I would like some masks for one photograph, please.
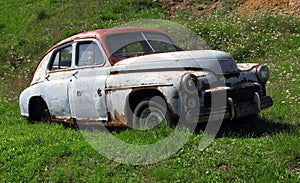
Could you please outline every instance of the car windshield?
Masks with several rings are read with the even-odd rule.
[[[169,52],[182,50],[176,46],[168,37],[163,34],[159,33],[147,32],[131,32],[129,33],[124,33],[114,34],[106,37],[105,41],[111,55],[112,59],[114,63],[125,58],[141,55],[156,53]]]

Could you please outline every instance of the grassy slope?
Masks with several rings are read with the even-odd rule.
[[[0,91],[1,95],[6,95],[11,89],[16,96],[21,90],[18,88],[24,88],[24,82],[28,83],[31,78],[38,61],[49,48],[55,43],[66,37],[76,33],[93,29],[109,27],[113,27],[121,23],[143,18],[143,17],[160,18],[162,17],[161,5],[150,1],[134,1],[126,0],[117,2],[113,1],[96,1],[88,0],[84,1],[76,0],[72,1],[60,0],[48,0],[36,1],[26,0],[24,1],[18,0],[16,1],[0,1],[0,7],[2,7],[0,14],[0,34],[2,42],[0,46],[0,59],[3,64],[0,69],[0,77],[12,77],[17,85],[17,88],[5,87],[10,83],[4,83],[4,90]]]
[[[204,151],[200,152],[198,148],[202,133],[192,135],[188,143],[177,153],[173,155],[168,159],[153,165],[143,166],[131,166],[112,162],[99,154],[87,143],[78,130],[67,128],[57,124],[30,124],[24,119],[19,116],[17,98],[20,91],[27,86],[38,60],[50,46],[61,39],[74,33],[91,29],[116,26],[121,23],[142,18],[153,18],[166,19],[160,5],[149,0],[145,2],[139,1],[90,1],[43,0],[37,2],[29,0],[25,1],[0,1],[1,10],[0,15],[0,34],[2,42],[0,46],[0,84],[1,88],[0,107],[0,182],[38,181],[74,181],[78,182],[89,181],[170,181],[184,180],[189,181],[261,181],[265,180],[293,182],[300,179],[299,166],[299,135],[300,101],[299,90],[300,24],[299,19],[291,17],[257,17],[253,19],[242,19],[224,16],[204,17],[189,17],[186,12],[179,12],[178,16],[170,20],[186,25],[206,39],[211,47],[232,53],[239,62],[255,62],[266,63],[272,71],[268,91],[274,100],[274,106],[261,113],[259,119],[253,124],[245,123],[224,125],[213,144]],[[155,137],[136,131],[127,130],[115,134],[118,138],[130,141],[149,143]],[[162,137],[168,130],[158,130]]]

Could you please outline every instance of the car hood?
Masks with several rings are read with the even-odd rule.
[[[236,64],[233,58],[230,54],[224,52],[211,50],[197,50],[195,51],[181,51],[175,52],[159,53],[142,56],[139,56],[125,59],[117,63],[112,67],[111,71],[112,73],[125,72],[137,72],[165,70],[200,70],[212,72],[216,74],[222,74],[235,73],[239,72]]]

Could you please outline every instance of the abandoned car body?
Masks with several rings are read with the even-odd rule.
[[[144,28],[126,28],[118,28],[102,29],[78,34],[70,37],[58,43],[50,49],[42,59],[37,68],[30,86],[20,94],[20,114],[34,121],[53,121],[71,123],[75,123],[79,121],[95,122],[113,126],[122,126],[141,125],[163,121],[170,125],[174,125],[178,120],[183,118],[188,122],[204,122],[211,116],[233,119],[256,114],[261,110],[271,106],[273,101],[266,93],[266,85],[269,75],[268,67],[260,64],[236,64],[234,60],[230,54],[218,51],[208,50],[184,51],[180,48],[164,33],[156,29]],[[214,107],[213,97],[221,101],[220,96],[225,100]]]

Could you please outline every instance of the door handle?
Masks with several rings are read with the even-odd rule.
[[[49,74],[44,78],[48,81],[49,81],[50,74],[49,76]]]
[[[76,75],[80,72],[76,71],[72,74],[75,78],[77,78]]]

